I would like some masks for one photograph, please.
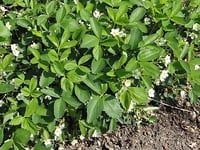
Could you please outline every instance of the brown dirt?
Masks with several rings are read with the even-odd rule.
[[[199,106],[183,108],[186,110],[181,110],[165,106],[161,106],[161,108],[157,113],[156,111],[158,117],[157,121],[153,124],[144,125],[139,127],[134,126],[130,125],[124,125],[119,127],[116,131],[102,135],[102,137],[98,138],[89,139],[80,141],[74,146],[70,145],[66,145],[65,148],[70,150],[76,150],[74,149],[81,150],[200,150],[200,108]]]

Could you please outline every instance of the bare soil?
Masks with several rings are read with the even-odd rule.
[[[158,118],[157,121],[153,124],[142,125],[138,127],[131,125],[123,125],[119,127],[116,131],[102,135],[100,138],[87,139],[80,141],[75,145],[73,146],[69,144],[66,145],[65,148],[71,150],[131,150],[200,150],[200,109],[199,105],[195,106],[189,106],[185,105],[181,106],[174,106],[182,109],[179,109],[172,107],[160,105],[160,110],[156,113]]]

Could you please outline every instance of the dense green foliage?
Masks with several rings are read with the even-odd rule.
[[[200,92],[200,59],[198,55],[200,38],[200,11],[199,0],[123,0],[92,0],[88,1],[78,0],[3,0],[0,4],[0,120],[0,142],[2,150],[6,150],[12,148],[18,150],[34,147],[35,150],[52,149],[55,141],[61,142],[67,139],[72,140],[81,134],[81,138],[89,136],[95,137],[106,131],[115,129],[118,123],[124,124],[131,123],[139,123],[143,121],[153,122],[152,111],[157,108],[149,105],[150,100],[173,99],[178,96],[180,101],[188,97],[193,105],[197,103]]]

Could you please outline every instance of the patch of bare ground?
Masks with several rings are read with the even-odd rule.
[[[66,144],[65,148],[70,150],[200,150],[200,112],[199,114],[200,109],[199,105],[195,106],[189,106],[185,105],[173,107],[166,106],[161,104],[160,110],[156,112],[158,118],[156,122],[153,124],[142,125],[138,127],[131,125],[123,125],[113,132],[102,135],[102,137],[98,138],[87,139],[80,141],[75,145]],[[181,108],[182,109],[176,109]]]

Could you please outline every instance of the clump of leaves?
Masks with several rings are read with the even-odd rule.
[[[168,1],[104,0],[86,2],[81,0],[67,1],[54,0],[50,1],[22,0],[3,0],[0,5],[0,91],[1,95],[0,104],[1,109],[0,119],[2,123],[0,127],[0,143],[3,149],[23,149],[29,147],[36,149],[52,149],[54,141],[62,141],[73,138],[78,135],[95,137],[104,132],[115,129],[118,123],[136,123],[144,120],[152,122],[154,118],[149,114],[156,108],[149,105],[151,99],[173,98],[178,95],[183,99],[189,96],[191,103],[197,103],[199,94],[200,80],[200,61],[198,53],[199,44],[200,19],[198,1]]]

